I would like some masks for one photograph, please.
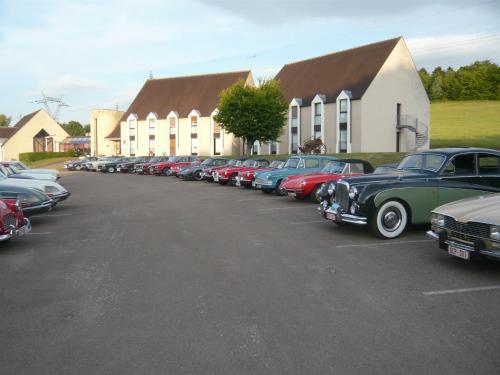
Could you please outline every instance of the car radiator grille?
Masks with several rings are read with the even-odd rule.
[[[260,178],[256,178],[258,179],[255,179],[255,183],[258,184],[263,184],[267,181],[265,180]]]
[[[11,214],[7,214],[3,219],[3,223],[4,229],[8,230],[11,229],[11,226],[16,227],[16,221],[17,223],[16,215],[12,213]]]
[[[335,195],[335,201],[340,207],[342,211],[347,212],[349,208],[349,188],[347,184],[339,182],[336,186]]]
[[[457,221],[453,218],[445,215],[445,223],[444,227],[449,233],[448,237],[472,243],[474,243],[476,239],[485,239],[489,238],[489,231],[490,229],[488,224],[473,222],[462,223]]]

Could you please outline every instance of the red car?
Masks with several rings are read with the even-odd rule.
[[[283,160],[274,160],[266,167],[262,167],[250,168],[245,171],[240,171],[238,174],[238,180],[236,184],[237,186],[252,187],[252,183],[255,177],[255,173],[257,170],[262,171],[268,170],[279,169],[283,168],[285,161]]]
[[[168,161],[161,162],[150,166],[149,171],[150,174],[158,175],[171,176],[171,168],[177,166],[181,166],[188,167],[191,163],[195,161],[199,161],[199,158],[196,156],[174,156],[170,157]]]
[[[155,156],[148,161],[150,162],[145,163],[141,163],[135,164],[134,168],[134,172],[138,174],[147,174],[151,165],[161,162],[168,161],[170,157],[162,156]]]
[[[0,241],[4,242],[10,240],[11,238],[23,235],[31,231],[31,224],[29,219],[25,218],[21,207],[21,203],[15,199],[5,199],[0,200]]]
[[[374,168],[367,161],[356,159],[339,159],[328,163],[320,172],[298,175],[293,175],[288,177],[283,184],[283,187],[289,196],[295,197],[297,199],[303,199],[309,196],[313,202],[319,202],[319,197],[317,196],[322,184],[340,179],[346,177],[359,175],[373,172]]]
[[[229,166],[225,168],[221,169],[217,171],[218,178],[218,182],[222,185],[228,184],[234,186],[238,183],[238,176],[240,172],[245,172],[250,169],[254,170],[259,168],[263,168],[269,166],[269,161],[265,159],[250,159],[243,162],[242,166]]]
[[[238,159],[230,159],[226,164],[218,166],[214,166],[203,169],[202,173],[203,179],[210,182],[214,181],[215,176],[216,178],[216,173],[220,170],[228,167],[229,166],[241,166],[246,159],[244,158],[240,158]]]
[[[179,178],[179,173],[186,168],[193,167],[197,165],[200,165],[201,161],[200,160],[196,160],[196,161],[191,162],[186,165],[186,163],[178,163],[170,168],[170,174]]]

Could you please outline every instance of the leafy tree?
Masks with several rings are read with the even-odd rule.
[[[90,128],[90,124],[86,124],[84,127],[85,134],[86,133],[90,133],[91,129]]]
[[[11,117],[9,115],[9,117],[4,114],[0,114],[0,127],[6,127],[10,125],[11,121]]]
[[[445,98],[443,88],[443,76],[439,70],[435,69],[432,74],[431,77],[429,88],[429,96],[431,101],[441,100]]]
[[[277,81],[271,80],[262,81],[259,87],[247,86],[244,81],[240,80],[232,86],[221,92],[218,107],[218,113],[215,118],[222,128],[238,137],[243,139],[246,145],[246,153],[250,154],[254,143],[257,141],[264,143],[272,141],[276,141],[281,134],[288,106],[285,101],[283,93]]]
[[[62,126],[70,136],[74,137],[83,136],[85,135],[85,131],[82,125],[82,124],[77,121],[70,121],[67,123],[62,124]]]
[[[426,69],[425,68],[421,68],[418,72],[421,79],[424,87],[427,92],[429,91],[430,77],[430,76]]]

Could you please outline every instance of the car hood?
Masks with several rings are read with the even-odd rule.
[[[432,211],[437,213],[452,217],[456,220],[463,223],[468,222],[480,222],[490,224],[500,225],[500,213],[499,209],[500,205],[500,193],[498,194],[488,194],[460,200],[440,206]]]
[[[18,172],[25,174],[23,173],[32,174],[43,174],[47,175],[48,174],[57,176],[59,174],[58,171],[49,169],[29,169],[27,170],[21,170]]]
[[[12,179],[6,178],[1,180],[0,179],[0,184],[4,185],[8,185],[21,187],[34,188],[45,191],[45,186],[53,186],[57,188],[61,192],[66,192],[66,189],[59,184],[55,182],[41,180],[31,179]]]

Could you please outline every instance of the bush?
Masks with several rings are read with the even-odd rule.
[[[71,150],[70,151],[62,152],[34,152],[20,153],[19,156],[19,160],[25,163],[27,163],[45,159],[63,157],[67,156],[68,157],[74,157],[75,155],[75,151]]]

